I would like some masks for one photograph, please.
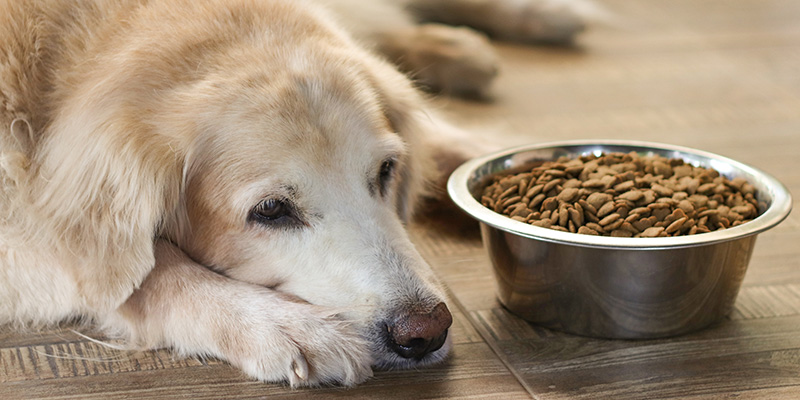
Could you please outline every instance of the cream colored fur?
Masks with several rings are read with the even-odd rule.
[[[209,355],[226,360],[255,378],[300,386],[334,382],[352,386],[371,376],[371,367],[414,367],[443,359],[450,343],[419,360],[397,357],[385,345],[386,321],[399,312],[428,312],[446,298],[437,280],[412,245],[403,227],[435,171],[430,152],[453,145],[440,134],[459,132],[435,116],[405,76],[358,44],[335,21],[351,26],[359,20],[347,14],[344,0],[326,2],[341,13],[333,17],[312,2],[292,0],[98,0],[92,1],[0,0],[0,317],[0,324],[35,326],[83,317],[140,348],[170,347],[185,355]],[[291,205],[291,218],[266,222],[253,217],[260,203],[271,198]],[[497,72],[478,65],[478,90]],[[468,32],[459,47],[478,34]],[[408,29],[410,19],[400,19],[399,25]],[[389,160],[396,168],[381,172]],[[403,51],[417,51],[411,41]]]

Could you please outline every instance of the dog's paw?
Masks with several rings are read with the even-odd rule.
[[[463,27],[458,28],[439,24],[425,24],[417,27],[406,38],[403,54],[397,55],[397,60],[411,75],[417,82],[434,90],[451,94],[484,96],[487,92],[492,82],[499,72],[498,59],[486,35],[469,28]]]
[[[225,354],[228,361],[256,379],[269,382],[288,382],[292,387],[315,386],[326,384],[336,384],[352,386],[367,380],[372,374],[369,346],[348,323],[343,322],[313,306],[304,304],[293,304],[288,308],[281,305],[281,311],[267,310],[261,315],[251,315],[249,323],[241,323],[237,326],[228,327]]]

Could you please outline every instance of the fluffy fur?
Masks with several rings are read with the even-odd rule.
[[[54,0],[0,0],[0,210],[0,323],[22,325],[46,324],[77,317],[87,318],[140,348],[170,347],[185,355],[208,355],[224,359],[257,379],[307,385],[334,382],[352,386],[371,376],[371,367],[411,367],[439,361],[447,354],[449,343],[423,357],[402,358],[387,347],[386,330],[398,316],[428,313],[446,299],[437,280],[408,239],[404,227],[435,168],[429,153],[450,144],[432,132],[458,132],[427,111],[425,102],[406,77],[361,44],[425,67],[412,56],[422,41],[407,41],[410,30],[435,39],[450,35],[458,39],[432,51],[447,54],[453,43],[463,51],[480,33],[439,27],[426,34],[407,18],[394,25],[374,23],[375,29],[356,33],[359,43],[340,27],[357,25],[361,14],[343,18],[348,1],[325,1],[340,14],[329,14],[312,2],[267,0],[104,0],[69,2]],[[473,58],[447,61],[470,83],[464,88],[433,76],[428,83],[454,89],[484,90],[496,72],[496,65]],[[381,7],[408,6],[386,1]]]

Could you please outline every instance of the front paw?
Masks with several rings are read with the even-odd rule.
[[[230,363],[240,368],[249,375],[259,380],[271,382],[288,382],[292,387],[315,386],[326,384],[340,384],[346,386],[352,386],[365,381],[372,376],[372,360],[367,342],[359,336],[351,325],[336,318],[311,305],[297,304],[288,309],[282,309],[279,317],[272,311],[273,318],[259,318],[246,329],[233,328],[229,333],[226,357]]]

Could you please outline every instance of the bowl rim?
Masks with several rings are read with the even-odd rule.
[[[646,141],[618,140],[567,140],[517,146],[501,150],[471,159],[460,166],[452,173],[447,182],[447,192],[454,203],[467,214],[481,222],[495,228],[524,237],[550,242],[588,247],[619,249],[646,249],[657,250],[692,247],[734,240],[757,234],[772,228],[784,220],[792,210],[791,194],[782,183],[770,175],[758,169],[726,157],[712,153],[687,147]],[[519,153],[552,148],[585,147],[587,146],[613,146],[647,148],[657,151],[673,151],[698,156],[728,164],[734,168],[756,177],[768,187],[771,203],[765,211],[755,219],[739,226],[697,235],[660,238],[629,238],[587,235],[560,231],[535,226],[509,218],[486,207],[473,197],[469,190],[467,183],[479,168],[490,162]]]

